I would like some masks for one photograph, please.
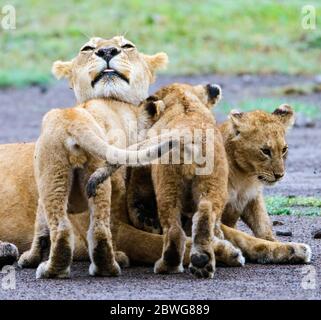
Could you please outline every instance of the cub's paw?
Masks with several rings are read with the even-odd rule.
[[[41,263],[41,259],[40,255],[34,255],[31,250],[24,252],[20,257],[18,261],[18,266],[21,268],[37,268],[40,263]]]
[[[167,264],[163,258],[161,258],[155,263],[154,268],[154,273],[159,274],[169,274],[182,273],[184,272],[184,268],[182,263],[181,263],[178,265],[174,266]]]
[[[5,242],[0,242],[0,268],[1,268],[6,265],[11,265],[17,261],[19,255],[17,247],[13,244]]]
[[[211,279],[214,277],[215,267],[215,259],[211,258],[209,254],[205,252],[200,252],[196,253],[191,254],[191,261],[189,267],[190,272],[195,276],[198,278],[204,278]]]
[[[115,259],[121,268],[126,268],[130,266],[130,261],[128,257],[124,252],[120,251],[116,251],[115,254]]]
[[[40,279],[57,278],[59,279],[70,278],[70,266],[65,269],[66,270],[53,271],[51,267],[50,269],[50,261],[48,260],[49,261],[42,262],[38,267],[36,271],[36,279]]]
[[[115,261],[113,264],[107,267],[102,268],[97,266],[95,263],[91,263],[89,269],[89,273],[91,276],[102,277],[115,277],[121,275],[121,269],[118,263]]]

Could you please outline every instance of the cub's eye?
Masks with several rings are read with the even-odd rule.
[[[86,46],[82,48],[81,51],[82,52],[89,51],[93,51],[95,48],[91,46]]]
[[[132,44],[128,43],[123,45],[122,44],[121,48],[126,49],[134,48],[134,46]]]
[[[282,151],[283,155],[284,154],[288,151],[288,147],[286,146],[285,146]]]
[[[263,154],[268,156],[271,157],[271,153],[270,149],[266,148],[262,148],[261,151]]]

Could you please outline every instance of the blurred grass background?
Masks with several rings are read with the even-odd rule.
[[[74,0],[66,1],[8,0],[6,3],[15,5],[17,13],[16,30],[5,31],[0,29],[0,86],[47,83],[51,79],[50,70],[52,62],[57,59],[69,59],[74,56],[78,49],[86,40],[86,35],[107,37],[127,33],[127,37],[136,43],[140,50],[147,53],[154,53],[158,51],[165,51],[169,54],[171,63],[167,73],[172,74],[194,74],[225,73],[229,74],[252,73],[268,73],[277,72],[289,74],[313,74],[321,72],[321,24],[313,31],[301,28],[301,10],[303,5],[310,4],[315,6],[317,14],[321,16],[321,1],[291,0],[287,1],[267,0],[244,0],[240,1],[228,0],[224,1],[214,0],[201,1],[195,0],[175,1],[169,0],[155,1],[133,0],[127,1],[123,0],[87,1]]]

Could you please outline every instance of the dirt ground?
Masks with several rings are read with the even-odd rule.
[[[321,299],[321,240],[314,240],[311,235],[311,231],[321,227],[321,218],[272,217],[273,220],[280,220],[286,224],[282,227],[293,231],[293,237],[282,237],[286,241],[306,242],[312,246],[313,260],[310,270],[302,266],[269,266],[248,264],[243,268],[218,268],[214,281],[201,281],[193,279],[189,274],[170,276],[155,276],[150,267],[136,267],[125,270],[120,278],[93,279],[88,276],[88,263],[77,263],[72,266],[72,280],[35,281],[35,270],[17,270],[17,283],[16,290],[3,291],[0,287],[0,300],[5,299]],[[72,92],[63,81],[50,86],[0,90],[0,143],[25,142],[35,140],[39,134],[42,116],[51,108],[72,106],[75,102]],[[291,131],[288,138],[290,149],[287,177],[275,187],[266,190],[267,194],[299,195],[306,196],[321,196],[321,121],[306,125],[302,123]],[[177,82],[201,83],[214,82],[222,85],[225,101],[233,108],[237,107],[237,102],[252,99],[270,97],[274,88],[285,85],[309,83],[315,79],[307,77],[290,77],[281,75],[261,76],[245,76],[159,77],[157,83],[151,88],[151,92],[166,83]],[[321,93],[286,97],[286,101],[298,101],[316,105],[321,109]],[[306,272],[314,277],[316,284],[315,289],[304,289],[304,279]],[[216,115],[219,122],[226,117],[217,110]]]
[[[218,267],[213,280],[199,280],[186,273],[178,275],[154,275],[152,267],[132,267],[124,270],[121,276],[117,278],[93,278],[88,276],[89,263],[75,263],[72,267],[72,278],[63,280],[35,280],[35,270],[25,269],[16,271],[16,290],[6,290],[0,289],[0,300],[13,299],[60,299],[64,300],[79,299],[99,300],[104,299],[133,299],[137,300],[146,299],[152,300],[163,299],[173,300],[188,299],[247,299],[321,299],[321,240],[312,239],[311,232],[317,225],[321,228],[321,218],[278,217],[272,220],[283,221],[285,227],[293,232],[293,237],[278,237],[283,241],[298,241],[307,243],[312,246],[313,257],[311,265],[269,265],[247,264],[241,268],[228,268]],[[277,230],[281,227],[273,227]]]

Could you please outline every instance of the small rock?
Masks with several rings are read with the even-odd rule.
[[[279,226],[284,225],[284,223],[280,221],[275,220],[274,222],[273,220],[273,226]]]
[[[280,230],[281,231],[276,231],[276,235],[279,236],[292,236],[292,232],[287,230],[282,231]]]
[[[242,81],[245,83],[249,83],[253,82],[254,79],[252,75],[247,74],[243,74],[245,75],[242,75]]]
[[[315,127],[316,124],[317,123],[302,113],[301,112],[297,112],[296,114],[296,118],[294,126],[297,127],[303,127],[310,128]]]
[[[315,82],[319,84],[321,84],[321,74],[317,75],[316,75],[314,79]]]
[[[317,230],[316,230],[313,232],[312,233],[314,239],[321,239],[321,229]]]

